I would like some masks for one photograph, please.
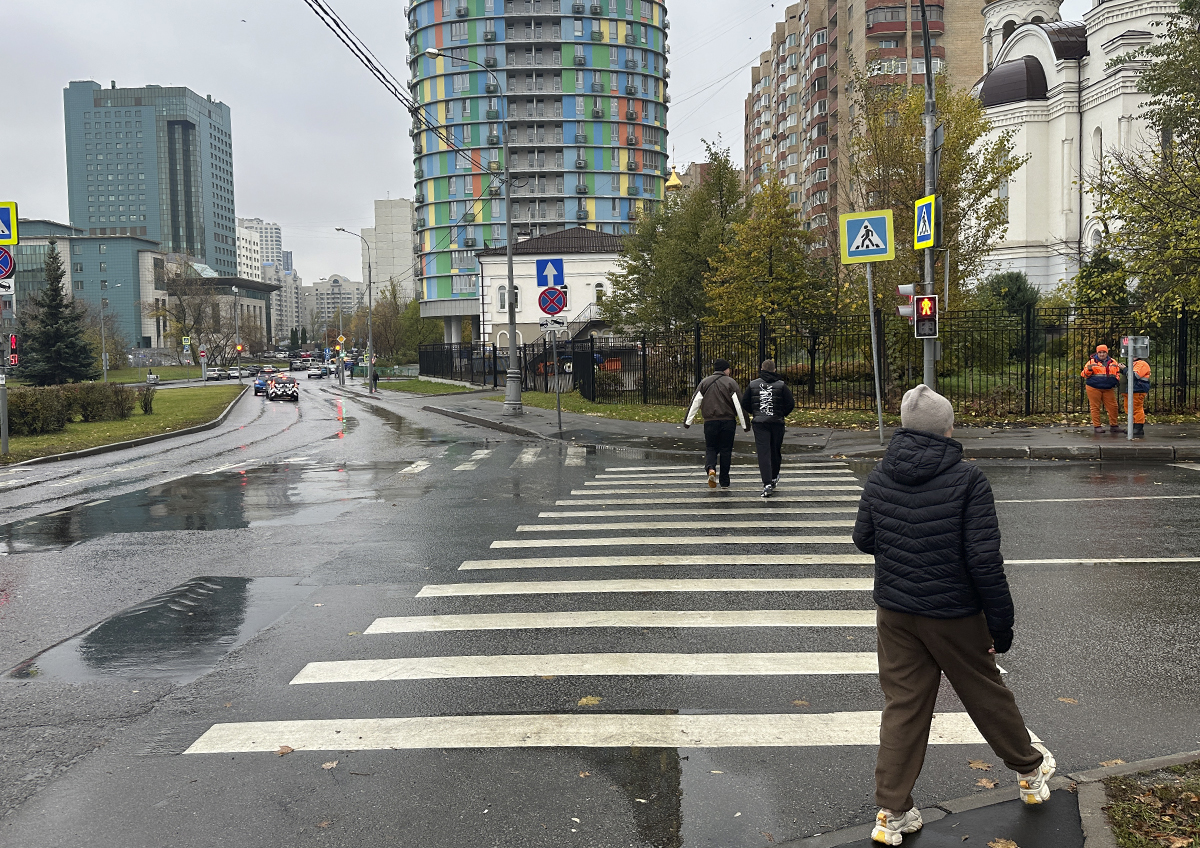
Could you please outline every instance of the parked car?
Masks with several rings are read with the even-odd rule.
[[[305,366],[306,367],[302,361],[298,359],[290,360],[289,367],[289,371],[300,371],[305,370]]]
[[[229,378],[234,379],[239,379],[243,376],[249,376],[249,372],[248,369],[240,369],[236,366],[228,369]]]
[[[269,381],[269,376],[263,372],[261,372],[254,380],[253,386],[255,395],[266,394]]]
[[[326,369],[320,366],[311,366],[307,372],[307,376],[309,379],[316,378],[321,378],[327,376],[327,372]]]
[[[230,379],[230,374],[228,370],[224,368],[209,368],[207,371],[206,379],[210,381],[226,380]]]
[[[298,384],[294,377],[277,375],[267,382],[267,400],[288,399],[298,402],[299,396]]]

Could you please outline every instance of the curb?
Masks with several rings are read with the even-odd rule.
[[[422,411],[430,412],[479,426],[511,434],[544,440],[555,441],[553,437],[547,436],[532,430],[502,423],[456,411],[426,405],[421,407]]]
[[[153,443],[176,437],[199,433],[215,428],[224,422],[234,407],[251,387],[247,385],[227,406],[217,418],[209,422],[179,430],[106,445],[102,445],[77,451],[34,458],[17,463],[13,463],[5,467],[15,467],[42,464],[80,458],[117,451]]]
[[[1151,771],[1200,760],[1200,751],[1193,751],[1080,772],[1068,773],[1066,777],[1056,776],[1050,780],[1051,791],[1070,790],[1074,784],[1077,795],[1085,848],[1118,848],[1103,809],[1108,803],[1102,781],[1109,777]],[[1019,793],[1016,786],[986,791],[921,808],[922,817],[926,823],[937,821],[947,816],[1018,799]],[[781,843],[796,848],[834,848],[869,838],[873,825],[869,823]]]

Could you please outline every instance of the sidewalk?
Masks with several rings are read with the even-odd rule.
[[[1090,427],[1063,426],[1022,429],[962,428],[955,431],[954,438],[962,443],[967,459],[1130,460],[1161,462],[1200,461],[1200,422],[1182,425],[1148,425],[1145,440],[1128,441],[1125,434],[1094,436]],[[558,432],[556,411],[525,407],[522,416],[506,417],[502,403],[484,399],[496,393],[490,391],[424,398],[422,409],[482,426],[537,438],[558,439],[579,444],[672,452],[702,453],[704,449],[703,426],[698,424],[686,429],[680,424],[648,423],[602,418],[563,411],[563,433]],[[867,458],[883,456],[878,432],[822,428],[788,427],[784,440],[784,453],[834,457]],[[753,442],[750,434],[738,433],[735,454],[753,455]],[[401,393],[385,392],[411,405],[415,396]],[[893,430],[884,428],[885,445]],[[347,390],[366,395],[365,391],[347,386]]]

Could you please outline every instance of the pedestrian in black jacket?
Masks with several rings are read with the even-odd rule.
[[[766,498],[771,496],[777,487],[781,464],[781,450],[785,426],[785,419],[795,408],[794,398],[786,384],[775,371],[776,366],[773,358],[762,362],[759,377],[750,383],[743,398],[743,406],[752,417],[758,462],[763,486],[761,497]]]
[[[953,408],[945,398],[922,384],[903,395],[900,428],[895,432],[884,458],[869,475],[861,500],[853,534],[854,545],[875,558],[874,600],[877,606],[877,646],[880,681],[885,697],[876,774],[876,801],[881,808],[871,838],[894,846],[923,825],[910,793],[922,768],[941,676],[944,672],[983,737],[1009,768],[1019,773],[1020,796],[1028,804],[1040,804],[1049,797],[1048,783],[1056,762],[1046,747],[1032,742],[1012,693],[1003,684],[994,654],[1007,652],[1013,640],[1014,608],[1003,567],[998,522],[989,481],[978,467],[962,461],[962,446],[953,439]]]
[[[718,481],[717,468],[720,468],[719,485],[726,490],[730,487],[730,470],[737,423],[748,431],[740,400],[740,386],[732,379],[730,363],[724,359],[716,359],[714,363],[714,373],[699,383],[685,419],[684,427],[689,428],[697,413],[702,415],[706,445],[706,456],[705,465],[708,487],[716,488]]]

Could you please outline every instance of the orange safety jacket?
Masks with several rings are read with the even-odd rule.
[[[1134,385],[1133,389],[1134,393],[1148,393],[1151,386],[1151,371],[1150,367],[1146,361],[1141,359],[1136,359],[1132,367],[1134,378]]]
[[[1102,361],[1093,355],[1084,368],[1080,375],[1085,379],[1086,385],[1103,390],[1116,388],[1120,382],[1121,365],[1111,357]]]

